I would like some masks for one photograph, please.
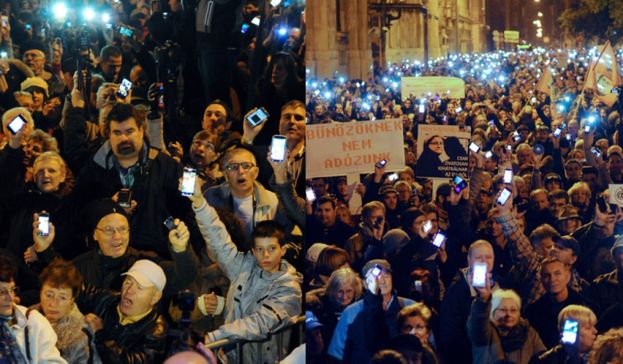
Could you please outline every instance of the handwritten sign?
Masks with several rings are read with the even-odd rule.
[[[392,119],[388,120],[364,121],[345,123],[337,123],[308,125],[306,131],[306,148],[308,152],[306,162],[306,178],[341,176],[353,173],[368,173],[373,172],[375,163],[385,158],[388,162],[386,167],[387,171],[403,169],[405,164],[403,147],[404,143],[403,130],[403,125],[400,119]]]
[[[444,96],[451,98],[465,98],[465,84],[462,79],[454,77],[448,77],[429,76],[425,77],[401,77],[401,94],[402,98],[406,98],[412,95],[416,97],[434,97],[435,95]]]

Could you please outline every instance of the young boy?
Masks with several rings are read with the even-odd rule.
[[[220,328],[206,334],[206,343],[223,339],[264,340],[260,343],[244,345],[242,363],[274,363],[284,358],[288,347],[288,335],[271,335],[269,340],[265,340],[267,336],[288,325],[292,319],[301,313],[302,299],[301,285],[302,277],[288,262],[282,259],[285,253],[283,228],[274,221],[263,221],[256,224],[253,230],[253,249],[249,252],[239,252],[214,208],[207,203],[201,194],[200,188],[195,188],[195,194],[190,196],[200,231],[206,242],[209,250],[215,257],[219,266],[231,282],[225,304],[225,322]],[[234,349],[227,351],[228,361],[237,362],[237,351]],[[216,312],[216,306],[210,308],[211,313]]]

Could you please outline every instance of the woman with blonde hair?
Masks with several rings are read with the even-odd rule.
[[[329,278],[325,287],[310,291],[306,295],[306,309],[314,312],[320,322],[324,325],[323,330],[323,336],[326,340],[330,341],[340,316],[343,311],[347,306],[356,301],[362,296],[363,290],[363,284],[358,274],[350,268],[341,268],[334,271]]]

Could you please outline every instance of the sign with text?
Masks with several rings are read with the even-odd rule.
[[[461,131],[458,126],[432,125],[418,125],[418,134],[417,149],[418,157],[416,165],[416,177],[443,178],[452,178],[457,175],[467,179],[468,161],[468,146],[470,139],[470,133],[467,131]]]
[[[609,198],[609,203],[615,204],[619,206],[623,206],[623,184],[609,184],[608,192]]]
[[[403,145],[404,146],[403,125],[400,119],[383,120],[307,125],[306,134],[306,148],[307,152],[306,167],[306,178],[342,176],[354,173],[373,173],[375,163],[383,159],[388,161],[386,171],[403,169],[405,165]]]
[[[424,77],[401,77],[401,95],[403,99],[412,95],[416,97],[433,97],[436,95],[457,99],[465,97],[465,83],[462,79],[455,77],[428,76]]]
[[[504,41],[510,43],[518,43],[519,41],[519,31],[507,30],[505,30],[504,33]]]

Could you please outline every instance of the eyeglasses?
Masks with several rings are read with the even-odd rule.
[[[233,171],[238,171],[241,166],[244,171],[247,171],[256,166],[252,163],[248,162],[244,162],[242,163],[230,163],[225,166],[225,170],[230,172]]]
[[[130,229],[126,226],[118,227],[114,227],[109,226],[102,228],[97,228],[96,226],[96,230],[102,231],[104,235],[109,236],[113,236],[115,232],[119,232],[122,235],[128,234]]]
[[[420,334],[425,333],[428,328],[427,326],[423,325],[416,325],[412,327],[411,328],[409,331],[411,334],[419,333]]]
[[[14,296],[18,294],[19,292],[19,288],[17,286],[7,289],[0,289],[0,297],[3,297],[7,295]]]
[[[255,247],[252,249],[255,254],[262,255],[265,253],[263,252],[267,252],[271,255],[275,253],[279,248],[275,246],[271,246],[267,248],[257,247]]]

